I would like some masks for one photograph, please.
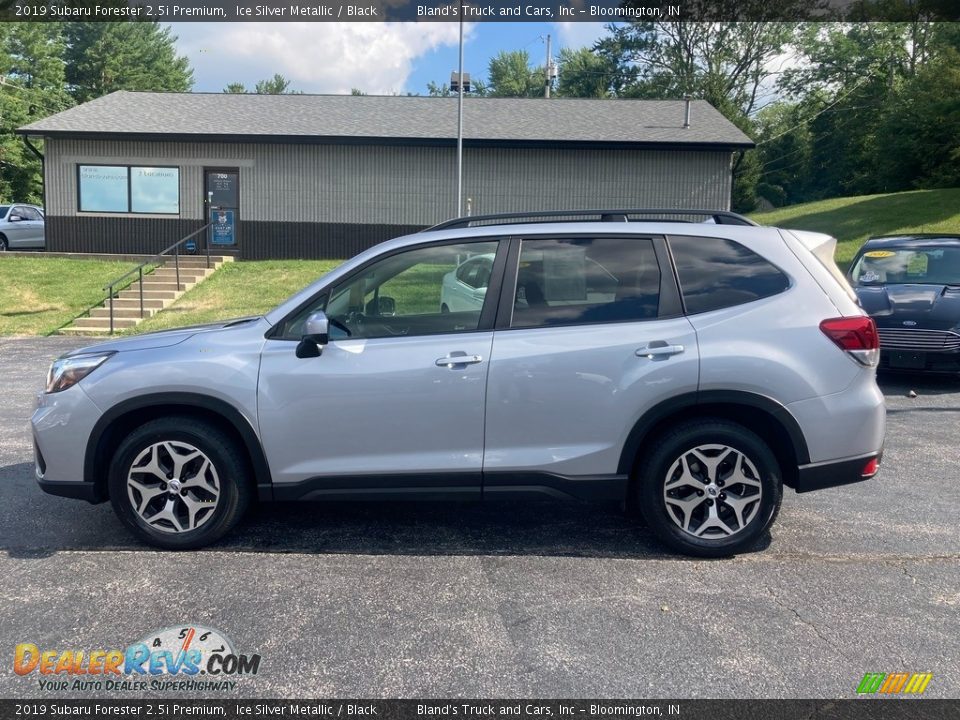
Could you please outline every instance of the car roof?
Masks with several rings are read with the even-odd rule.
[[[924,247],[960,247],[960,235],[940,233],[912,233],[910,234],[903,234],[871,237],[861,248],[861,252],[870,249],[896,247],[907,248],[911,246]]]

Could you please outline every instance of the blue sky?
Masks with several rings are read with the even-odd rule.
[[[178,50],[189,58],[194,69],[195,91],[220,92],[228,82],[242,82],[249,87],[277,72],[292,80],[292,89],[316,93],[345,93],[355,87],[371,94],[418,92],[425,95],[428,81],[447,82],[458,63],[458,23],[178,23],[172,29],[179,36]],[[502,50],[526,49],[535,65],[545,61],[545,36],[552,35],[554,58],[561,48],[590,45],[605,32],[600,23],[466,23],[464,71],[483,79],[490,58]]]

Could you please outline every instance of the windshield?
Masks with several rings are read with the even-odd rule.
[[[960,247],[915,247],[911,248],[891,248],[880,250],[872,250],[865,252],[855,264],[851,273],[855,286],[893,284],[915,284],[960,285]]]

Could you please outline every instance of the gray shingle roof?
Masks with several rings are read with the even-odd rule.
[[[161,93],[118,91],[18,129],[21,134],[117,135],[234,136],[257,138],[293,138],[304,141],[337,138],[407,141],[448,141],[457,137],[457,99],[401,96],[288,95]],[[691,128],[683,129],[684,101],[635,100],[467,98],[464,103],[464,139],[494,142],[580,142],[715,145],[727,147],[752,147],[753,142],[706,101],[692,101]]]

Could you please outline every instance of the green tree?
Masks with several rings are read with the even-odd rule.
[[[154,22],[71,22],[66,24],[66,79],[71,93],[77,102],[84,102],[118,90],[163,91],[186,92],[193,86],[193,74],[187,58],[177,55],[175,45],[176,38],[169,28]]]
[[[524,49],[515,51],[501,51],[490,60],[488,68],[489,96],[494,97],[543,97],[545,90],[545,76],[543,67],[531,67],[529,55]]]
[[[290,94],[296,92],[289,89],[292,82],[277,72],[272,78],[258,81],[255,86],[255,90],[256,94]]]
[[[258,81],[255,85],[253,93],[257,94],[299,94],[299,91],[289,90],[291,81],[279,74],[275,74],[272,78]],[[239,82],[234,82],[229,84],[224,88],[223,92],[229,94],[244,94],[249,92],[245,85]],[[358,95],[359,91],[350,93]]]
[[[428,96],[433,97],[454,97],[458,94],[452,90],[446,83],[438,84],[431,81],[427,83]],[[471,79],[471,89],[464,94],[474,97],[483,97],[488,95],[489,91],[487,86],[482,80],[476,79]]]
[[[40,162],[26,147],[22,138],[14,134],[15,128],[66,109],[74,103],[65,90],[64,43],[61,23],[0,23],[0,130],[0,201],[42,202],[42,185]]]
[[[617,71],[612,67],[607,58],[601,56],[584,47],[579,49],[562,48],[560,52],[559,59],[558,83],[555,95],[563,97],[600,98],[612,95],[611,83]]]

